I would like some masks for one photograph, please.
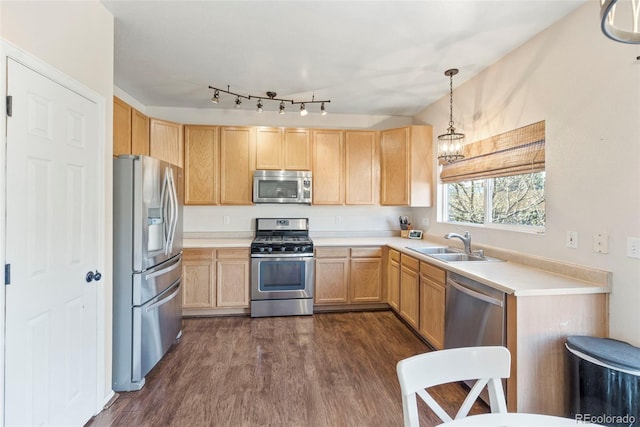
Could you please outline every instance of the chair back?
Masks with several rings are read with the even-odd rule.
[[[401,388],[403,407],[404,427],[419,427],[416,395],[420,396],[425,402],[443,422],[453,421],[451,417],[432,397],[425,389],[438,385],[460,381],[477,380],[456,414],[455,419],[466,417],[482,390],[487,387],[489,394],[491,412],[507,412],[506,403],[501,380],[510,376],[511,355],[507,348],[498,346],[478,346],[435,351],[414,356],[400,361],[397,365],[397,373]]]

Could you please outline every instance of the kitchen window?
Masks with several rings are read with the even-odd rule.
[[[533,232],[543,232],[546,220],[545,203],[544,136],[544,122],[540,122],[466,145],[464,160],[449,164],[442,165],[441,177],[441,220],[445,222],[465,224],[476,224],[494,228],[499,228]]]

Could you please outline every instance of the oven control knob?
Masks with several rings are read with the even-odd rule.
[[[271,253],[273,249],[271,248],[273,247],[269,247],[266,249],[268,253]]]
[[[285,246],[281,246],[280,249],[281,252],[285,252],[286,249]]]
[[[264,247],[260,247],[259,250],[262,254],[263,253],[265,252],[265,248]]]
[[[299,251],[299,247],[298,246],[294,246],[293,248],[293,252],[297,252]]]

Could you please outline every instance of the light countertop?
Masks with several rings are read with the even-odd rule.
[[[528,261],[528,265],[514,261],[460,262],[444,262],[408,249],[410,247],[443,246],[442,243],[426,240],[418,240],[395,237],[312,237],[315,247],[347,247],[370,246],[388,246],[414,258],[424,261],[449,271],[455,272],[510,294],[520,297],[531,296],[606,293],[610,292],[610,284],[593,282],[572,277],[536,267],[536,260]],[[190,238],[183,241],[183,247],[188,248],[249,248],[252,238]],[[541,261],[540,265],[548,266],[546,262]],[[559,270],[563,270],[561,263]],[[487,255],[495,256],[489,252]]]

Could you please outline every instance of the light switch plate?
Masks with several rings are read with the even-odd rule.
[[[627,248],[626,253],[628,257],[640,259],[640,238],[634,237],[627,237]]]
[[[574,248],[574,249],[578,247],[578,235],[577,231],[567,231],[566,238],[566,246],[570,248]]]

